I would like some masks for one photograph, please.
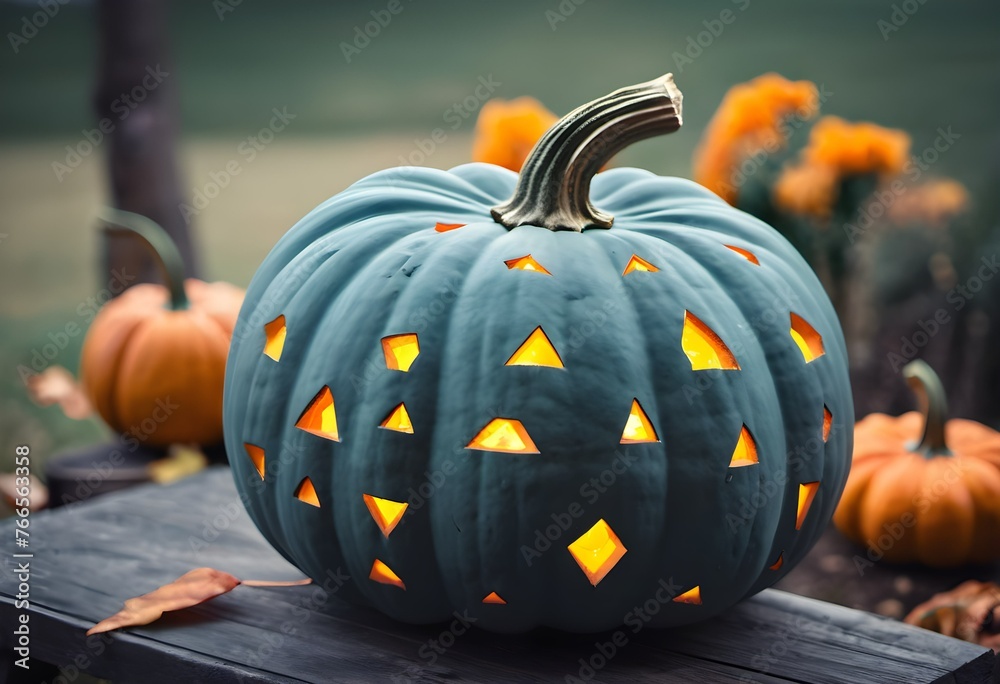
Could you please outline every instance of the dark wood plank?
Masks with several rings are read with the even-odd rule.
[[[498,636],[473,629],[457,637],[444,654],[435,653],[429,644],[444,634],[442,626],[404,626],[368,609],[346,604],[336,597],[335,585],[269,589],[242,587],[210,603],[168,615],[154,625],[86,640],[85,627],[118,610],[125,598],[145,593],[195,567],[209,565],[247,579],[292,579],[302,576],[266,544],[242,509],[227,469],[215,469],[170,487],[144,487],[31,518],[33,656],[63,665],[84,657],[83,671],[126,682],[139,672],[156,671],[142,681],[253,681],[531,682],[587,680],[611,683],[670,681],[787,683],[848,681],[931,682],[958,672],[957,682],[987,681],[993,657],[986,649],[860,612],[776,591],[765,591],[711,622],[679,630],[623,630],[613,656],[607,658],[614,635],[570,635],[542,629],[523,636]],[[14,618],[12,574],[0,576],[0,614],[5,625]],[[0,543],[9,561],[13,536],[7,529]]]

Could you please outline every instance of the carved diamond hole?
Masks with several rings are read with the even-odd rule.
[[[737,444],[734,450],[729,467],[732,468],[756,465],[758,461],[757,445],[752,435],[745,424],[742,427]]]
[[[832,427],[832,422],[833,418],[832,413],[826,405],[824,405],[823,410],[824,414],[823,419],[822,437],[824,442],[828,441]]]
[[[279,361],[285,341],[287,332],[285,316],[280,314],[278,317],[270,322],[265,324],[264,328],[265,336],[264,354],[275,361]]]
[[[407,410],[403,402],[394,407],[388,416],[381,422],[380,427],[384,429],[411,434],[415,433]]]
[[[783,559],[783,553],[781,553],[777,559],[773,564],[769,566],[769,570],[776,571],[780,570],[783,565],[784,560]]]
[[[509,453],[540,454],[535,444],[520,421],[514,419],[496,418],[489,422],[465,448],[469,449]]]
[[[510,357],[504,365],[509,366],[540,366],[556,368],[564,368],[561,358],[542,328],[538,326]]]
[[[613,568],[628,551],[612,529],[602,518],[586,532],[567,547],[573,557],[592,585],[596,586]]]
[[[370,572],[369,579],[379,583],[395,586],[401,589],[405,590],[405,585],[398,575],[394,572],[384,563],[380,559],[375,559],[372,568]]]
[[[644,259],[634,254],[633,254],[624,268],[622,275],[625,276],[633,272],[658,272],[660,269]]]
[[[699,585],[673,598],[673,602],[694,605],[702,605],[702,600],[700,586]]]
[[[418,335],[411,333],[402,334],[384,337],[381,341],[387,368],[404,372],[408,372],[411,366],[420,353]]]
[[[373,496],[369,494],[363,494],[364,501],[372,517],[386,538],[389,536],[402,519],[409,504]]]
[[[740,366],[729,348],[713,330],[690,312],[685,311],[684,323],[681,342],[683,350],[688,357],[694,371],[713,369],[730,370],[739,370]]]
[[[452,224],[437,222],[435,225],[435,231],[442,233],[458,229],[465,226],[467,224]]]
[[[790,313],[790,320],[791,325],[790,332],[792,338],[799,348],[807,364],[808,363],[823,355],[825,352],[821,336],[809,323],[795,313]]]
[[[294,497],[303,502],[318,508],[321,506],[317,493],[311,479],[307,476],[299,483],[294,492]]]
[[[761,265],[755,254],[747,250],[734,245],[725,245],[725,247],[738,254],[751,263],[755,265]]]
[[[262,481],[265,479],[265,452],[262,447],[248,443],[244,443],[245,450],[259,475]]]
[[[495,592],[490,592],[487,596],[483,598],[482,603],[485,604],[506,605],[507,601],[502,598]]]
[[[659,442],[656,432],[649,418],[636,399],[633,400],[630,412],[620,440],[620,444],[627,444]]]
[[[325,385],[309,404],[294,426],[313,435],[334,441],[340,441],[333,396],[329,387]]]
[[[803,524],[817,492],[820,482],[815,480],[815,482],[803,483],[799,485],[797,509],[797,515],[795,529],[799,530]]]
[[[509,270],[517,270],[532,271],[547,275],[551,275],[551,273],[529,254],[524,256],[504,261]]]

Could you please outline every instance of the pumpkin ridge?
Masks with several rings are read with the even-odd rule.
[[[109,425],[116,427],[122,425],[122,417],[118,409],[119,402],[118,398],[121,391],[120,384],[122,377],[122,360],[130,347],[132,340],[140,329],[158,312],[153,313],[144,311],[142,316],[138,316],[132,321],[132,325],[125,335],[121,337],[114,354],[114,358],[109,361],[102,358],[102,367],[106,369],[107,378],[104,382],[104,390],[100,399],[106,413],[103,418]],[[95,340],[95,343],[102,343],[104,340]]]

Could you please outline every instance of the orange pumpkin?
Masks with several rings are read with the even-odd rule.
[[[213,444],[221,441],[223,383],[228,347],[245,292],[229,283],[208,283],[194,279],[184,279],[183,263],[176,246],[164,230],[144,216],[114,210],[104,219],[112,231],[128,231],[147,242],[162,266],[167,285],[143,284],[134,286],[104,306],[93,321],[84,342],[81,363],[82,384],[93,405],[110,427],[145,444],[158,445],[185,443]]]
[[[902,372],[922,402],[923,410],[896,417],[873,413],[856,423],[853,466],[833,520],[842,534],[871,548],[869,556],[897,562],[918,561],[928,566],[945,567],[1000,559],[1000,433],[972,420],[946,420],[946,400],[941,382],[928,365],[920,360],[909,363]]]
[[[539,139],[559,118],[534,98],[525,96],[510,101],[490,100],[480,110],[476,125],[472,155],[473,161],[495,164],[519,173],[523,163]]]

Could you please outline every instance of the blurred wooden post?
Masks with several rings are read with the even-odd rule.
[[[103,133],[109,176],[110,203],[118,208],[142,214],[156,221],[174,238],[186,263],[188,276],[197,276],[199,271],[190,229],[178,208],[183,200],[176,158],[176,143],[178,135],[178,103],[176,79],[168,48],[168,0],[100,0],[98,8],[99,40],[99,69],[94,98],[94,106],[99,130]],[[155,265],[139,241],[119,236],[104,236],[105,281],[116,277],[114,271],[136,278],[126,284],[161,281]]]

